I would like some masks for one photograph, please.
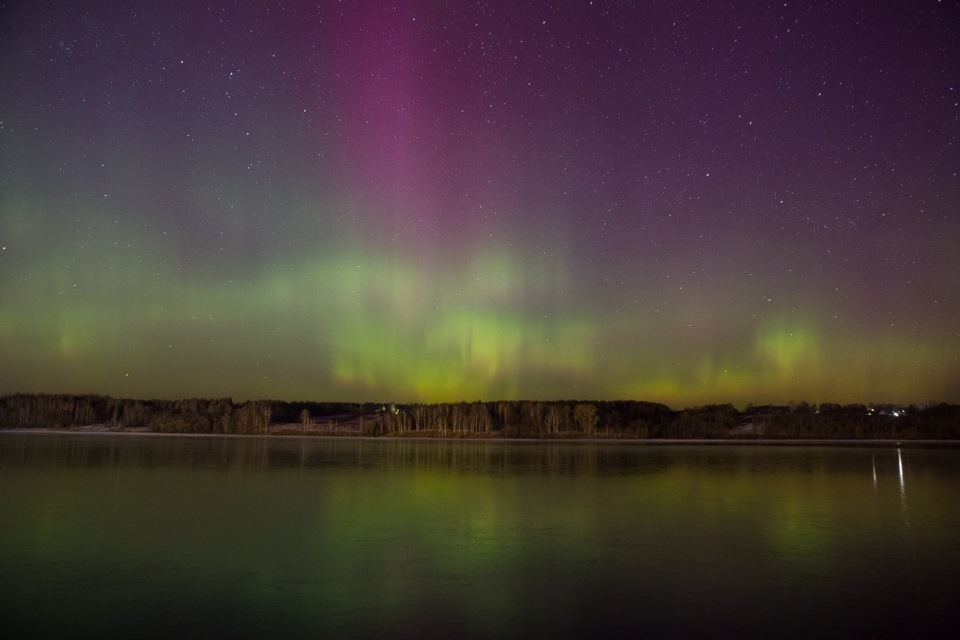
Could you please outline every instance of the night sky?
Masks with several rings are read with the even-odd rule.
[[[0,3],[0,392],[97,393],[128,397],[214,397],[413,402],[515,399],[638,399],[679,407],[707,403],[960,401],[960,5],[926,0],[803,2],[244,1],[21,1]]]

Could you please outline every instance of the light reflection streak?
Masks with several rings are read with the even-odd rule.
[[[897,451],[898,459],[898,472],[900,487],[901,496],[905,499],[905,484],[901,450],[898,447]]]
[[[901,501],[901,505],[903,512],[904,522],[908,527],[910,524],[907,515],[907,509],[905,485],[905,478],[903,466],[901,449],[897,448],[898,468],[898,472]]]

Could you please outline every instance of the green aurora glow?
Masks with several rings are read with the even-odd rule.
[[[584,8],[538,26],[505,11],[487,24],[516,50],[491,66],[474,48],[485,36],[461,31],[452,39],[436,35],[440,24],[466,30],[467,9],[410,4],[402,11],[331,6],[318,23],[296,2],[279,18],[253,11],[224,26],[207,9],[176,2],[136,17],[135,7],[57,10],[51,3],[12,3],[2,29],[0,126],[0,392],[100,393],[131,397],[207,396],[395,402],[518,399],[643,399],[679,406],[707,403],[960,401],[960,205],[957,88],[956,33],[941,30],[956,8],[914,12],[905,2],[866,23],[865,63],[837,65],[821,42],[799,61],[787,46],[765,41],[760,25],[727,43],[747,57],[717,68],[696,24],[620,9],[615,30]],[[926,62],[893,68],[877,87],[866,82],[875,65],[898,55],[903,16],[928,39],[918,46]],[[700,16],[724,40],[748,16],[706,8]],[[821,27],[845,29],[831,8],[806,13],[808,36]],[[638,43],[658,32],[683,36],[679,50]],[[535,60],[560,40],[576,55]],[[926,87],[950,100],[912,101]],[[877,105],[864,117],[847,109],[864,101]],[[773,71],[759,60],[780,56],[782,64]],[[250,27],[260,39],[230,38]],[[774,84],[792,73],[794,90]],[[617,58],[629,43],[633,64]]]

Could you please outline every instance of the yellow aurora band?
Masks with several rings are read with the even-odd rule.
[[[705,336],[683,312],[655,314],[642,304],[614,313],[579,298],[569,264],[559,251],[549,258],[514,248],[477,246],[463,257],[407,256],[402,248],[353,249],[340,245],[311,256],[290,256],[232,276],[182,267],[182,258],[146,241],[146,236],[108,224],[103,233],[91,235],[86,252],[51,252],[41,261],[8,262],[1,277],[9,298],[0,310],[0,356],[6,364],[1,382],[8,391],[100,392],[125,396],[217,396],[347,400],[440,401],[512,399],[645,399],[680,406],[713,402],[864,401],[924,401],[947,393],[937,382],[956,376],[957,362],[942,340],[898,338],[888,332],[845,325],[826,331],[827,320],[810,313],[803,320],[776,308],[754,319],[737,312],[718,313]],[[702,291],[697,313],[711,306],[710,293]]]

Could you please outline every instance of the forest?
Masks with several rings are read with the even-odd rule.
[[[748,405],[742,412],[731,404],[711,405],[674,410],[663,404],[640,401],[514,401],[411,404],[271,401],[267,400],[236,402],[229,398],[212,399],[152,400],[122,399],[96,395],[14,394],[0,396],[0,429],[57,429],[195,434],[366,436],[371,437],[450,437],[668,439],[698,438],[775,439],[960,439],[960,405],[944,404],[902,406],[885,404],[792,403],[788,405]]]

